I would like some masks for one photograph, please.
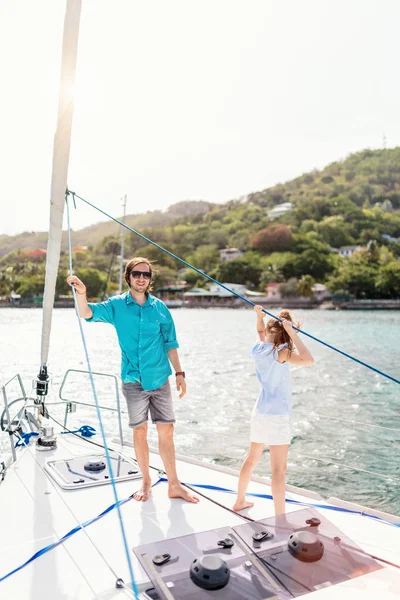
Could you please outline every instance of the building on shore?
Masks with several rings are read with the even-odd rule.
[[[211,284],[210,289],[198,288],[194,288],[184,293],[185,307],[237,307],[243,305],[243,301],[226,289],[217,284]],[[253,299],[265,299],[265,297],[260,295],[259,293],[248,290],[245,285],[232,283],[223,283],[223,285],[245,298]]]
[[[162,287],[157,288],[155,291],[155,295],[161,300],[165,303],[168,308],[181,308],[184,304],[184,293],[187,287],[186,284],[178,284],[174,285],[169,285]]]
[[[220,258],[221,261],[228,261],[233,260],[239,258],[243,256],[243,251],[237,248],[224,248],[226,249],[219,250]]]

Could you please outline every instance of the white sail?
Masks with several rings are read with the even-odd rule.
[[[43,305],[43,315],[41,349],[41,367],[46,366],[48,358],[51,324],[57,274],[58,270],[61,244],[65,194],[67,183],[73,113],[73,91],[75,79],[81,6],[81,0],[67,0],[64,28],[58,113],[56,132],[54,139],[51,190],[49,238],[48,237],[46,272]]]

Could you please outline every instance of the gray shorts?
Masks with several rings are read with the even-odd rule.
[[[149,409],[153,423],[175,423],[175,418],[169,381],[167,380],[165,384],[154,390],[147,391],[142,388],[141,384],[137,382],[133,383],[130,382],[122,384],[123,393],[126,400],[129,417],[129,427],[135,428],[147,422]]]

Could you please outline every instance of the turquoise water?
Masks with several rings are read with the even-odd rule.
[[[400,515],[400,398],[398,385],[305,337],[317,363],[313,367],[293,369],[294,437],[289,454],[287,483],[314,490],[327,497],[335,496]],[[188,393],[186,399],[175,401],[177,452],[238,469],[245,456],[249,441],[249,417],[258,392],[258,386],[249,352],[255,340],[255,318],[252,309],[178,309],[173,312],[179,337],[181,362],[187,375]],[[336,311],[304,310],[293,313],[303,319],[303,329],[393,376],[400,380],[399,322],[400,313],[395,311]],[[28,392],[40,362],[41,311],[33,309],[0,309],[0,327],[2,342],[0,349],[0,380],[2,384],[17,372],[21,373]],[[72,309],[54,310],[49,362],[55,399],[64,373],[69,368],[87,370],[76,315]],[[93,371],[119,374],[119,347],[112,327],[104,324],[84,324]],[[65,391],[66,398],[93,401],[87,376],[73,375]],[[97,378],[96,385],[101,403],[115,406],[112,386],[102,378]],[[71,419],[70,426],[85,423],[96,425],[95,411],[81,408]],[[105,412],[105,424],[108,435],[118,435],[115,417]],[[257,470],[257,474],[269,476],[267,451]],[[155,431],[150,427],[150,442],[156,446]],[[60,409],[54,406],[51,413],[62,419]],[[10,387],[10,394],[19,395],[14,385]],[[367,426],[378,425],[390,429]]]

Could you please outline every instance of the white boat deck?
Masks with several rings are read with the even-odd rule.
[[[73,436],[58,436],[58,449],[48,452],[39,452],[32,441],[28,449],[20,448],[17,463],[8,468],[5,479],[0,485],[1,544],[0,549],[0,578],[26,561],[37,551],[55,542],[80,523],[93,518],[115,502],[111,484],[77,490],[62,490],[39,466],[47,461],[68,458],[78,454],[100,454],[101,450]],[[78,531],[62,544],[46,553],[0,583],[0,598],[51,599],[111,599],[133,596],[123,589],[115,589],[116,578],[121,578],[128,584],[130,577],[117,513],[115,509],[82,531]],[[170,500],[167,495],[167,483],[161,482],[152,489],[151,499],[144,503],[131,500],[121,507],[129,548],[164,539],[217,528],[242,524],[245,520],[202,497],[197,506],[178,499]],[[365,551],[393,563],[400,563],[400,528],[363,516],[321,509],[321,513]],[[350,597],[354,600],[392,600],[400,598],[400,569],[384,565],[383,569],[303,596],[318,599],[340,599]],[[182,457],[178,462],[178,472],[181,480],[191,484],[208,484],[236,490],[237,474],[195,461],[188,462]],[[254,498],[255,506],[244,513],[256,520],[274,515],[272,500]],[[132,552],[131,557],[137,586],[141,591],[152,585]],[[120,500],[126,498],[140,486],[141,479],[116,484]],[[218,491],[198,490],[228,507],[232,506],[235,497],[231,494]],[[327,503],[316,495],[300,492],[288,492],[287,497],[307,503]],[[270,494],[270,487],[260,480],[251,482],[249,491]],[[150,462],[154,467],[163,468],[159,456],[152,452]],[[133,450],[126,445],[124,453],[133,457]],[[299,510],[299,506],[288,504],[288,511]],[[157,470],[152,470],[153,482],[158,480]]]

